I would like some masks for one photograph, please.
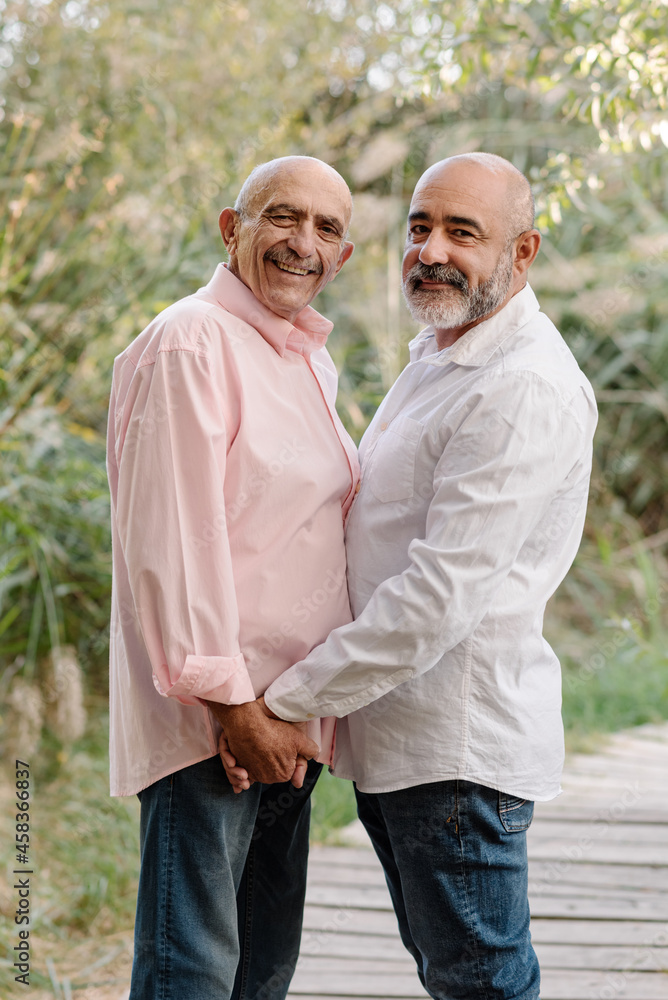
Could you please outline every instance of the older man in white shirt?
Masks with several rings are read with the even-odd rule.
[[[411,344],[410,362],[381,405],[361,444],[362,483],[347,526],[348,579],[354,622],[335,629],[324,643],[273,682],[264,694],[265,708],[276,717],[296,722],[324,716],[338,716],[333,773],[355,781],[359,812],[384,868],[405,945],[415,958],[420,979],[434,999],[538,1000],[541,977],[529,933],[526,839],[535,801],[557,796],[563,759],[559,661],[541,634],[545,604],[565,575],[577,551],[585,516],[596,410],[592,389],[554,325],[541,312],[526,277],[540,246],[529,183],[509,162],[486,153],[455,156],[431,167],[419,181],[411,204],[403,268],[404,292],[414,317],[428,325]],[[237,769],[234,781],[245,786],[243,769]]]

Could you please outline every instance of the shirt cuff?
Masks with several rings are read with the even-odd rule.
[[[242,653],[233,657],[190,655],[186,657],[184,668],[178,679],[166,689],[153,672],[153,680],[157,691],[163,696],[176,698],[184,704],[200,704],[205,700],[234,705],[254,701],[256,696]],[[167,666],[163,666],[164,673],[168,676]]]
[[[280,718],[286,721],[295,722],[309,721],[320,717],[325,713],[321,712],[316,702],[308,690],[296,679],[288,679],[294,668],[290,668],[270,685],[264,693],[264,701],[268,708]]]

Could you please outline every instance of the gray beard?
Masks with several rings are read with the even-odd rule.
[[[443,330],[453,329],[474,323],[492,313],[500,306],[508,291],[512,278],[512,254],[510,249],[501,255],[493,272],[487,280],[471,291],[465,275],[451,264],[427,266],[419,262],[412,267],[403,280],[403,293],[408,307],[414,319],[421,323]],[[452,282],[453,286],[450,290],[427,290],[415,286],[420,279]]]

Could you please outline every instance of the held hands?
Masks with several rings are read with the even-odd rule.
[[[224,729],[219,742],[219,750],[224,767],[235,793],[246,789],[255,781],[266,783],[290,781],[296,787],[302,787],[308,760],[318,753],[319,747],[302,730],[301,726],[277,719],[264,704],[261,697],[258,701],[236,706],[227,706],[212,702],[208,703]]]

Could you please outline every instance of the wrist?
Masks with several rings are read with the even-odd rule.
[[[257,699],[257,703],[260,707],[263,712],[268,718],[276,720],[280,720],[280,716],[276,715],[266,704],[264,697],[264,694]]]
[[[216,718],[225,729],[232,728],[238,724],[244,724],[245,720],[252,718],[258,718],[261,714],[256,700],[235,705],[231,705],[219,702],[207,701],[206,703]]]

